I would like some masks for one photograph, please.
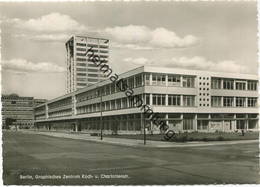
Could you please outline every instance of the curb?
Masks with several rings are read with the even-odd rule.
[[[53,134],[53,132],[46,132],[26,131],[21,131],[19,132],[26,133],[35,134],[49,136],[59,138],[64,138],[68,139],[81,140],[98,143],[104,143],[108,144],[125,146],[134,147],[139,147],[160,148],[165,148],[186,147],[193,147],[210,146],[229,145],[242,144],[255,143],[259,143],[259,140],[237,140],[231,141],[211,142],[201,142],[181,143],[176,143],[170,142],[172,143],[166,142],[149,141],[148,140],[146,145],[142,144],[139,140],[133,141],[135,140],[126,139],[122,139],[116,138],[115,141],[111,141],[111,138],[106,138],[106,140],[92,139],[85,137],[80,136],[76,137],[75,134],[71,134],[63,133]],[[124,142],[119,140],[124,140],[131,141],[134,143]]]

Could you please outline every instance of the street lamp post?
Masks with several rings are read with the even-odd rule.
[[[102,141],[103,139],[103,128],[102,113],[102,93],[100,88],[100,137]]]
[[[143,127],[144,139],[144,145],[146,145],[146,133],[145,120],[143,112],[141,112],[141,122]]]

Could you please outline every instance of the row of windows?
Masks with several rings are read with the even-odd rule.
[[[130,99],[126,98],[121,98],[123,99],[119,99],[108,101],[106,101],[102,102],[102,106],[100,103],[92,104],[83,107],[79,107],[77,108],[77,112],[78,114],[89,113],[96,112],[100,111],[100,107],[102,107],[102,111],[115,110],[119,109],[130,108],[131,105],[133,105],[133,102]],[[133,107],[135,106],[131,106]]]
[[[172,95],[168,95],[168,106],[190,106],[189,107],[195,106],[195,96],[193,95],[181,95]],[[211,105],[214,107],[221,107],[219,106],[229,107],[234,106],[233,101],[234,103],[234,97],[223,97],[223,101],[220,96],[219,98],[218,96],[213,96],[211,100]],[[160,106],[166,106],[166,95],[164,94],[152,94],[152,101],[150,101],[150,94],[145,94],[145,103]],[[244,97],[236,97],[235,99],[236,103],[235,107],[256,107],[257,103],[257,98],[248,98],[246,104],[246,98]],[[129,102],[131,103],[124,105],[124,107],[133,107],[133,105],[130,100]],[[182,99],[182,105],[181,104],[181,97]],[[119,109],[117,108],[110,108],[113,109]]]
[[[125,84],[129,87],[127,88],[134,88],[142,86],[142,75],[141,74],[137,75],[136,75],[123,80],[121,83],[123,84],[118,86],[114,83],[108,84],[97,89],[97,88],[86,92],[77,96],[77,101],[79,102],[95,98],[100,96],[100,94],[101,92],[103,96],[108,95],[119,92],[121,92],[119,88],[121,86],[124,84]]]
[[[198,120],[197,123],[197,129],[200,130],[208,130],[210,125],[209,121],[203,120]],[[246,129],[245,121],[243,120],[237,120],[236,123],[236,129]],[[256,123],[252,122],[254,121],[249,121],[248,125],[248,129],[252,129],[256,128]],[[232,130],[232,123],[229,121],[225,121],[226,123],[226,130]],[[218,123],[219,126],[222,125],[222,121],[216,121],[212,123]]]
[[[124,87],[123,86],[124,83],[130,89],[142,86],[144,85],[143,82],[144,79],[143,74],[139,74],[125,79],[121,82],[122,84],[118,86]],[[103,96],[105,95],[109,95],[118,92],[120,92],[120,89],[113,83],[106,85],[98,89],[100,89]],[[98,93],[100,91],[95,90],[93,91],[91,90],[87,92],[78,96],[78,101],[82,101],[98,97],[99,96]],[[193,87],[194,85],[194,78],[192,77],[183,77],[183,86],[186,87]],[[169,76],[170,80],[174,83],[175,82],[179,82],[180,80],[181,79],[174,77],[176,76]],[[156,74],[156,81],[158,80],[162,82],[164,81],[163,77],[158,76],[158,78]],[[84,76],[86,74],[78,73],[78,75],[82,75]],[[190,104],[188,100],[188,102],[188,107]]]
[[[14,107],[2,107],[2,111],[33,111],[33,107],[18,107],[12,106]]]
[[[152,105],[166,105],[166,94],[152,94]],[[181,106],[181,96],[179,95],[168,95],[168,105],[171,106]],[[191,95],[183,95],[182,98],[182,106],[195,106],[195,96]],[[148,94],[146,94],[146,103],[150,103],[150,95]]]
[[[68,98],[61,100],[58,101],[53,103],[48,104],[48,108],[51,109],[60,107],[72,104],[72,100],[70,96],[69,98]]]
[[[35,108],[35,111],[38,112],[45,111],[45,105],[40,107]]]
[[[45,111],[41,113],[34,113],[35,116],[45,116],[46,115],[46,111]]]
[[[195,77],[189,76],[182,76],[182,86],[181,83],[181,76],[179,75],[168,75],[168,81],[167,79],[168,85],[169,86],[174,86],[191,87],[195,87]],[[152,82],[151,84],[154,85],[165,86],[166,84],[166,75],[164,74],[158,74],[152,73]],[[150,74],[148,73],[146,73],[145,76],[145,85],[150,85]]]
[[[88,78],[88,81],[91,82],[98,82],[100,80],[96,79]]]
[[[34,114],[23,114],[25,115],[21,114],[14,114],[16,115],[12,114],[7,114],[3,116],[5,119],[8,118],[13,118],[19,120],[24,120],[28,119],[32,120],[34,116],[32,115]]]
[[[87,84],[85,83],[77,83],[77,86],[87,86]]]
[[[36,115],[36,120],[45,119],[47,117],[44,115],[39,116],[41,115],[37,116]]]
[[[77,56],[86,56],[86,53],[76,53]]]
[[[83,73],[77,73],[77,76],[82,76],[95,77],[99,77],[99,74],[93,74],[87,73],[89,74]]]
[[[41,115],[46,113],[46,109],[44,110],[40,110],[42,111],[35,110],[34,113],[36,115]]]
[[[76,43],[77,46],[86,46],[86,43]]]
[[[33,101],[22,101],[16,100],[12,100],[10,101],[2,101],[3,105],[15,105],[19,106],[23,105],[26,106],[33,105]]]
[[[76,48],[77,51],[86,51],[86,48]]]
[[[90,63],[89,64],[85,63],[77,63],[77,66],[86,67],[98,67],[94,64]]]
[[[84,61],[82,62],[86,61],[86,58],[76,58],[76,61]]]
[[[50,119],[51,118],[55,117],[59,117],[68,115],[72,115],[72,110],[70,109],[66,110],[56,112],[50,113],[49,114]]]
[[[232,89],[241,90],[257,90],[257,81],[237,81],[230,79],[212,78],[212,80],[211,85],[212,89],[223,89],[234,90]],[[222,81],[223,83],[223,88],[222,85]],[[234,84],[235,82],[235,86]]]
[[[212,96],[211,99],[211,105],[215,107],[223,106],[226,107],[256,107],[257,105],[257,98],[253,97],[248,97],[246,103],[246,97],[223,97],[223,101],[221,96]]]
[[[127,98],[121,98],[119,99],[107,101],[102,102],[102,109],[103,111],[108,110],[114,110],[119,109],[130,108],[135,107],[136,103],[136,100],[134,100]],[[87,113],[100,111],[100,103],[95,103],[97,104],[93,104],[82,107],[79,107],[78,113]],[[152,97],[152,105],[166,105],[165,102],[165,95],[158,94],[154,94]],[[183,97],[183,106],[195,106],[195,96],[191,96],[185,95]],[[170,97],[168,97],[168,101],[169,105],[181,106],[180,105],[181,101],[180,100],[181,97],[178,95],[170,95]],[[146,94],[144,102],[150,105],[150,95]],[[141,101],[143,96],[139,95],[135,97],[138,97]]]

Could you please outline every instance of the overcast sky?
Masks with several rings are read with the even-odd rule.
[[[235,72],[257,74],[257,9],[256,2],[73,2],[64,2],[60,3],[0,3],[0,9],[2,44],[2,92],[6,94],[16,93],[22,96],[31,96],[49,99],[65,94],[65,43],[73,33],[90,36],[103,37],[110,39],[110,64],[115,73],[121,73],[136,67],[144,65],[185,68],[225,72]]]

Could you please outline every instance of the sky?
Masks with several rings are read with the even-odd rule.
[[[138,2],[47,2],[29,3],[25,2],[15,3],[0,3],[1,50],[2,82],[2,94],[16,93],[22,96],[31,96],[38,98],[51,99],[65,94],[66,68],[65,57],[66,53],[65,42],[74,34],[106,38],[110,39],[110,57],[109,62],[114,72],[118,74],[143,65],[179,68],[204,70],[209,71],[229,72],[257,74],[258,65],[257,60],[257,2],[167,2]]]

